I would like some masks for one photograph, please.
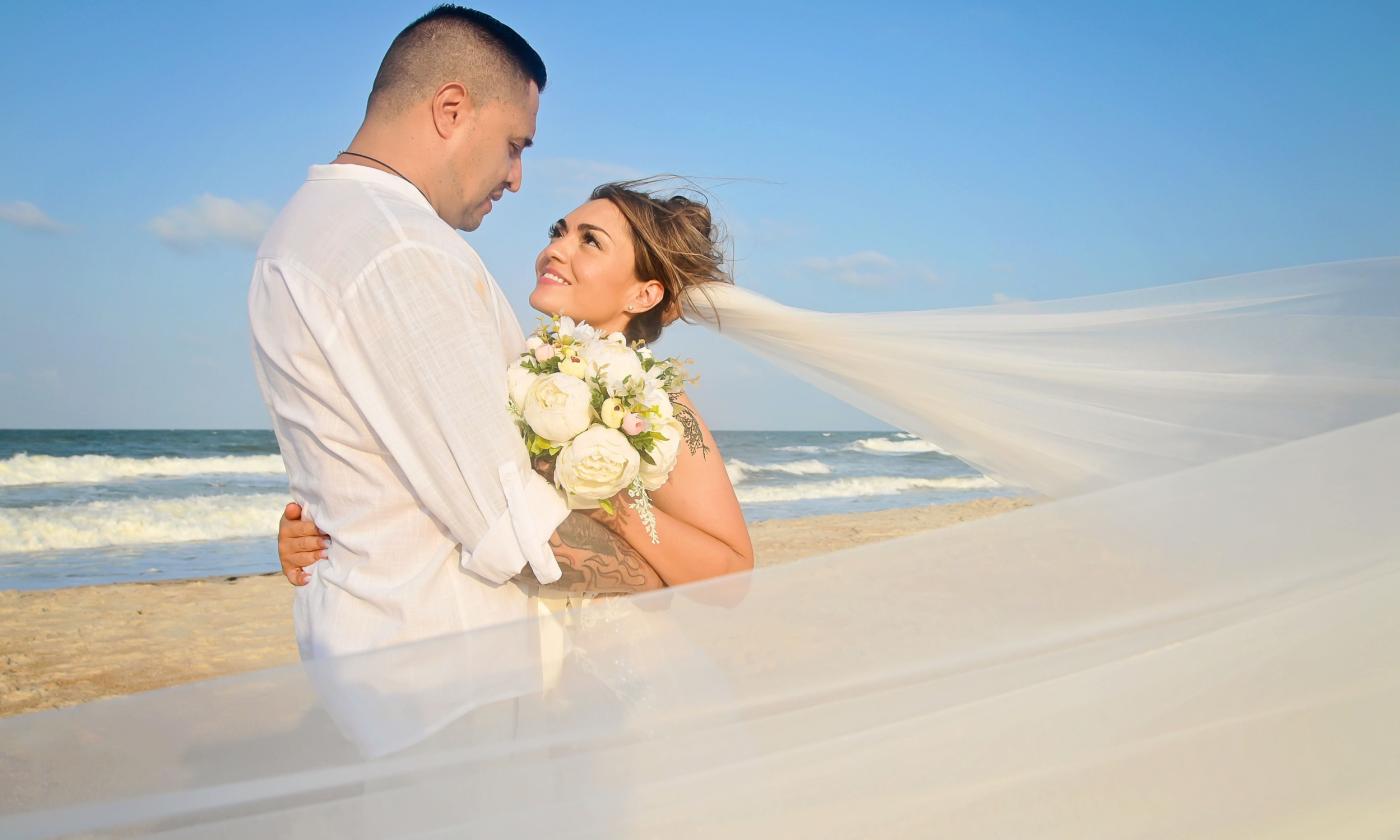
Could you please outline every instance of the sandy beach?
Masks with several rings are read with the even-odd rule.
[[[262,575],[144,583],[128,583],[34,591],[0,590],[0,639],[5,640],[0,662],[0,717],[68,705],[293,662],[297,659],[290,610],[293,590],[278,573]],[[868,543],[1002,513],[1029,504],[1029,500],[991,498],[958,504],[758,522],[751,526],[759,566],[773,565],[832,550]]]

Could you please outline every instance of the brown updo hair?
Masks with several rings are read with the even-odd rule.
[[[722,247],[723,237],[713,220],[703,193],[694,187],[685,188],[694,197],[679,192],[663,195],[650,191],[656,184],[673,180],[669,175],[650,178],[602,184],[591,193],[590,200],[607,200],[616,206],[628,223],[636,252],[635,270],[640,279],[659,281],[665,289],[662,300],[652,308],[631,318],[624,333],[629,342],[640,340],[651,343],[659,337],[665,325],[682,316],[679,302],[682,291],[690,286],[710,282],[733,283],[732,277],[725,269],[726,258]]]

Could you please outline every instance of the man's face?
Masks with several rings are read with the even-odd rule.
[[[489,101],[478,107],[474,124],[452,155],[454,185],[457,189],[458,219],[450,220],[459,230],[470,231],[477,229],[495,201],[500,199],[506,190],[517,193],[523,180],[522,153],[533,141],[539,104],[539,90],[532,81],[524,94]]]

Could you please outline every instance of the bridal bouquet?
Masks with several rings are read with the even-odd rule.
[[[654,543],[659,543],[648,492],[662,487],[674,467],[685,428],[676,417],[671,395],[680,393],[688,380],[682,364],[674,359],[657,360],[641,341],[629,346],[621,333],[602,334],[587,324],[563,316],[546,319],[527,341],[527,350],[507,371],[510,406],[534,461],[546,460],[553,468],[553,479],[572,509],[600,508],[615,514],[611,499],[625,489]]]

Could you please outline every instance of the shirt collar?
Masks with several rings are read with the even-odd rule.
[[[316,164],[309,167],[307,181],[328,180],[341,180],[356,181],[415,200],[429,209],[434,210],[426,198],[415,185],[397,175],[371,167],[357,164]]]

